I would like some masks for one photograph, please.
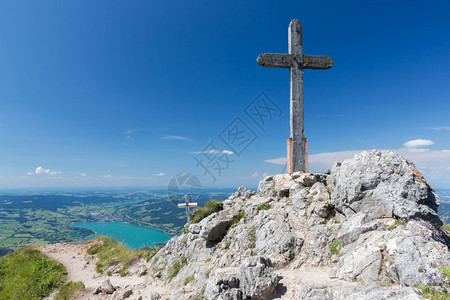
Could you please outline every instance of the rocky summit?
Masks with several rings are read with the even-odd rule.
[[[256,192],[241,187],[218,207],[217,211],[205,217],[200,222],[187,224],[183,234],[173,238],[156,254],[151,263],[155,278],[168,287],[168,294],[159,296],[169,299],[194,298],[220,299],[421,299],[422,291],[416,287],[425,286],[441,293],[449,293],[448,275],[444,274],[450,265],[449,239],[441,229],[442,223],[437,214],[439,198],[412,163],[393,151],[373,151],[357,154],[353,159],[334,164],[331,174],[311,174],[299,173],[268,176],[261,181]]]

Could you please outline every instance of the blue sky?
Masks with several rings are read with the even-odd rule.
[[[303,27],[303,49],[306,54],[331,56],[335,62],[332,68],[324,71],[306,70],[304,76],[305,135],[309,140],[310,170],[326,171],[335,160],[345,159],[362,150],[377,149],[393,149],[412,159],[434,187],[450,187],[450,22],[448,1],[354,1],[124,1],[0,1],[0,188],[92,186],[165,186],[174,175],[185,172],[195,174],[205,186],[255,186],[264,174],[280,173],[284,167],[286,139],[289,135],[289,86],[287,70],[262,68],[256,64],[256,57],[263,52],[287,52],[287,26],[294,17],[300,19]],[[246,115],[244,110],[263,91],[280,109],[261,129]],[[244,123],[253,135],[245,150],[234,148],[224,142],[224,132],[236,122]],[[210,169],[216,180],[196,163],[195,158],[206,163],[213,154]],[[220,172],[212,166],[219,157],[223,168]]]

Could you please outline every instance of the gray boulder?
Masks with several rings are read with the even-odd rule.
[[[429,279],[432,274],[440,274],[439,269],[440,266],[450,266],[450,257],[448,247],[439,239],[444,239],[443,233],[433,228],[433,225],[421,220],[407,222],[409,223],[405,226],[400,226],[388,233],[385,237],[386,251],[393,261],[388,267],[391,277],[399,281],[402,286],[413,286],[419,284],[430,284]]]
[[[278,283],[278,277],[274,274],[272,269],[270,260],[266,258],[259,256],[247,257],[244,262],[241,266],[239,271],[239,275],[241,286],[243,293],[243,297],[249,297],[252,299],[264,299],[272,293],[275,289]]]
[[[438,227],[442,224],[437,215],[437,207],[439,203],[439,198],[418,172],[413,163],[398,154],[391,151],[379,151],[373,150],[369,152],[365,151],[357,155],[352,159],[336,165],[331,174],[334,190],[332,195],[334,207],[348,217],[359,211],[368,214],[372,219],[384,217],[397,217],[408,220],[414,218],[428,220]]]
[[[223,214],[214,213],[201,221],[200,223],[201,229],[199,233],[202,238],[209,241],[215,241],[221,239],[225,235],[228,225],[229,217],[225,219]]]

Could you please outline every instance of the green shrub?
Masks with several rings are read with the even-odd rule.
[[[88,254],[96,255],[98,259],[96,266],[96,271],[99,273],[103,273],[103,269],[107,267],[121,263],[123,267],[120,272],[120,276],[125,276],[127,268],[133,261],[142,257],[146,257],[148,260],[150,256],[155,254],[156,250],[152,249],[148,250],[131,250],[119,243],[111,240],[103,235],[98,237],[94,238],[95,243],[86,250]]]
[[[271,206],[269,203],[264,203],[262,204],[257,207],[257,213],[258,213],[262,210],[268,210],[272,207]]]
[[[54,300],[68,300],[72,298],[76,293],[84,289],[85,288],[84,284],[80,281],[76,282],[70,281],[64,285],[53,299]]]
[[[0,258],[0,299],[40,299],[46,297],[55,289],[61,286],[65,281],[67,273],[63,265],[46,256],[36,249],[25,247]]]
[[[338,254],[340,251],[340,244],[338,240],[334,240],[334,241],[330,243],[329,247],[331,255],[332,254]]]
[[[185,286],[189,283],[193,281],[194,281],[194,275],[192,275],[187,277],[186,277],[184,281],[184,284]]]
[[[157,257],[154,257],[152,264],[153,265],[157,264],[157,262],[158,262],[160,257],[159,256],[155,256]]]

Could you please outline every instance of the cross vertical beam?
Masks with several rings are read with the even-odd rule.
[[[178,203],[178,208],[186,208],[187,222],[188,224],[190,221],[190,213],[189,211],[191,207],[196,207],[199,205],[195,202],[191,203],[189,201],[189,196],[187,193],[185,196],[185,203],[179,204]]]
[[[288,53],[293,56],[293,62],[289,69],[290,79],[290,137],[292,140],[292,146],[293,150],[289,159],[294,171],[305,172],[305,157],[304,134],[303,81],[303,67],[302,62],[303,58],[302,39],[302,29],[299,20],[295,19],[289,24],[288,37]]]
[[[307,172],[308,168],[307,163],[307,155],[306,140],[304,136],[304,121],[303,98],[303,69],[311,69],[322,70],[331,68],[333,65],[333,61],[330,57],[323,56],[303,55],[302,42],[302,28],[298,19],[293,19],[289,25],[288,36],[289,40],[288,45],[288,54],[270,53],[265,53],[258,56],[257,63],[264,67],[289,68],[290,84],[290,137],[287,144],[288,152],[288,173],[297,172]]]

